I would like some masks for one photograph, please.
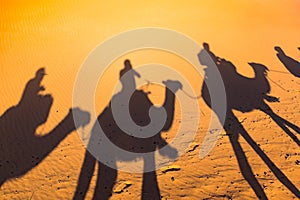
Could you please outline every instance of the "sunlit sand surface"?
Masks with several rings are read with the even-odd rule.
[[[172,29],[182,33],[195,40],[200,45],[204,42],[209,43],[212,51],[217,55],[230,61],[237,67],[237,71],[247,77],[254,77],[254,73],[247,62],[255,62],[263,64],[269,68],[268,75],[271,87],[271,95],[279,98],[281,102],[267,103],[278,115],[296,125],[300,125],[299,101],[300,97],[300,79],[289,73],[276,56],[274,46],[281,46],[288,56],[300,61],[300,52],[297,48],[300,44],[300,1],[229,1],[189,1],[185,2],[163,1],[153,1],[146,3],[139,1],[77,1],[71,2],[30,0],[22,3],[15,1],[0,1],[0,70],[1,101],[0,108],[1,115],[12,106],[17,105],[27,82],[33,77],[39,68],[44,67],[47,74],[41,83],[46,89],[42,94],[51,94],[54,100],[47,122],[37,129],[37,135],[44,135],[53,129],[67,114],[72,106],[72,92],[77,73],[81,65],[92,50],[102,42],[121,32],[144,27],[158,27]],[[214,149],[203,159],[199,160],[199,147],[196,147],[179,158],[173,165],[180,166],[180,170],[169,171],[165,173],[157,169],[157,177],[162,199],[257,199],[256,195],[242,174],[228,137],[223,131]],[[77,133],[73,131],[39,164],[22,176],[5,181],[0,188],[0,199],[72,199],[74,194],[84,157],[85,149]],[[255,109],[249,113],[234,112],[243,126],[256,143],[296,187],[300,188],[299,168],[300,152],[299,146],[267,115]],[[134,68],[146,63],[159,63],[167,65],[179,71],[189,80],[197,95],[200,94],[203,79],[186,60],[170,53],[157,50],[142,50],[122,55],[114,61],[99,82],[95,96],[95,112],[100,113],[110,101],[112,92],[125,59],[130,59]],[[255,176],[269,199],[297,199],[296,195],[284,186],[244,139],[240,136],[239,140]],[[111,199],[137,199],[141,198],[142,174],[119,173],[114,187],[118,187],[126,181],[132,184],[121,192],[113,192]],[[201,113],[199,126],[194,142],[201,144],[209,124],[210,108],[199,98]],[[163,104],[164,92],[161,87],[151,85],[142,87],[146,91],[151,91],[150,98],[154,103]],[[180,123],[180,105],[176,101],[174,122],[171,129],[162,135],[169,141],[175,135]],[[92,199],[97,175],[96,169],[85,199]],[[292,131],[299,140],[300,135]]]

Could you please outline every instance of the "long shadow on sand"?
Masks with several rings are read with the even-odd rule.
[[[40,163],[67,135],[76,129],[73,120],[73,114],[80,116],[82,120],[79,124],[83,126],[89,122],[89,113],[80,110],[79,108],[71,109],[64,119],[50,132],[44,136],[40,136],[36,135],[36,129],[41,125],[46,122],[53,102],[53,97],[49,94],[43,95],[39,93],[46,89],[40,84],[45,74],[44,68],[40,68],[36,73],[35,77],[28,81],[22,95],[21,99],[17,105],[10,108],[0,117],[0,134],[1,138],[0,143],[0,187],[6,181],[12,178],[19,177],[25,174]]]
[[[120,148],[129,152],[138,153],[153,153],[150,158],[141,157],[144,161],[144,169],[155,167],[155,158],[153,152],[157,149],[164,147],[167,143],[161,136],[161,131],[167,131],[172,125],[174,115],[175,93],[182,85],[177,81],[172,81],[168,80],[164,84],[169,87],[165,87],[165,100],[162,106],[164,107],[167,113],[167,118],[163,128],[154,136],[146,138],[140,138],[132,136],[121,130],[119,126],[117,125],[112,113],[111,102],[109,104],[98,117],[93,129],[92,130],[92,139],[94,134],[99,134],[99,130],[96,125],[97,121],[98,121],[106,137],[115,145]],[[93,199],[99,199],[103,200],[111,198],[113,187],[117,177],[117,172],[116,161],[120,160],[125,162],[130,158],[125,158],[121,156],[112,157],[110,167],[98,161],[87,150],[85,156],[77,186],[73,199],[84,199],[88,190],[95,167],[96,163],[98,163],[98,168],[96,185],[93,196]],[[136,90],[134,76],[140,76],[134,70],[128,71],[132,69],[129,60],[126,60],[124,69],[120,73],[120,79],[126,72],[130,73],[126,79],[121,79],[122,89],[119,93],[113,96],[112,98],[116,98],[123,93],[127,93],[130,89],[134,89],[134,92],[129,101],[129,112],[133,122],[140,126],[146,126],[150,123],[149,110],[153,104],[149,99],[148,94],[141,90]],[[151,171],[143,173],[142,193],[141,198],[144,199],[161,199],[160,192],[155,171]],[[159,152],[162,154],[170,158],[177,158],[177,150],[170,147],[166,154]],[[107,151],[104,147],[103,152]],[[136,157],[131,159],[136,159]]]
[[[296,196],[300,199],[300,192],[296,187],[272,161],[256,143],[242,125],[232,111],[237,110],[243,112],[249,112],[255,109],[260,110],[270,116],[284,132],[288,135],[299,145],[299,141],[295,135],[291,132],[289,128],[293,129],[295,132],[300,133],[300,128],[277,115],[268,105],[265,101],[272,102],[280,101],[276,98],[268,95],[270,92],[270,86],[266,77],[268,68],[262,64],[254,63],[249,63],[255,73],[255,78],[250,78],[243,76],[236,71],[236,67],[229,61],[218,57],[212,52],[211,52],[207,43],[204,43],[204,49],[197,55],[201,64],[207,66],[205,79],[214,79],[213,74],[210,69],[216,65],[224,82],[227,99],[227,111],[224,125],[224,129],[229,137],[232,146],[234,151],[242,174],[253,190],[259,199],[268,199],[262,187],[255,177],[245,154],[238,140],[240,134],[259,156],[274,174],[277,178],[284,185]],[[211,107],[210,95],[205,81],[202,88],[202,96],[207,105]],[[208,59],[205,55],[209,54],[212,59]],[[215,110],[216,114],[220,117],[219,112]]]
[[[277,52],[277,56],[278,58],[290,73],[299,78],[300,78],[300,62],[296,60],[285,54],[281,47],[277,46],[274,47],[274,48]],[[298,49],[300,50],[300,46]]]

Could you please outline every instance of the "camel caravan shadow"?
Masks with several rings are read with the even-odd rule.
[[[105,136],[116,146],[123,150],[141,155],[148,153],[150,153],[151,157],[145,157],[141,156],[144,168],[141,199],[161,199],[160,191],[158,184],[155,170],[145,170],[147,169],[155,169],[155,160],[154,151],[159,150],[163,147],[167,147],[167,151],[159,151],[160,154],[173,159],[177,158],[177,150],[172,147],[166,146],[167,142],[161,137],[161,132],[169,130],[172,125],[174,116],[175,96],[176,91],[182,87],[181,82],[168,80],[164,82],[165,86],[165,100],[162,106],[166,111],[167,117],[162,129],[152,136],[145,138],[135,137],[126,132],[121,129],[114,118],[111,104],[114,99],[133,90],[133,94],[130,98],[128,107],[131,119],[137,126],[144,127],[151,123],[151,119],[149,115],[149,110],[153,105],[148,96],[149,94],[141,90],[136,89],[134,76],[140,77],[140,75],[132,69],[130,62],[126,59],[124,68],[120,73],[120,78],[122,85],[122,89],[120,92],[113,96],[111,101],[98,117],[92,130],[91,139],[92,141],[93,135],[99,134],[99,126],[96,125],[98,122],[103,131]],[[118,161],[131,161],[137,159],[137,157],[128,157],[120,155],[116,155],[110,158],[110,165],[108,166],[99,161],[87,150],[81,170],[76,190],[73,199],[85,199],[95,168],[96,163],[98,163],[98,168],[96,186],[94,190],[93,199],[99,199],[103,200],[108,199],[111,197],[118,173],[116,163]],[[105,156],[105,152],[110,153],[105,147],[101,146],[103,154],[101,155]],[[127,78],[121,78],[125,73]]]
[[[262,187],[254,175],[250,165],[239,141],[239,136],[241,135],[259,156],[274,174],[277,178],[284,185],[296,196],[300,199],[300,193],[298,189],[272,161],[256,143],[248,133],[233,112],[235,110],[245,113],[257,109],[269,115],[276,124],[288,135],[292,138],[295,143],[300,144],[298,138],[291,132],[289,128],[293,129],[296,133],[300,134],[300,128],[279,116],[275,113],[273,111],[266,102],[277,102],[280,100],[275,97],[269,95],[270,91],[270,86],[266,76],[267,76],[268,67],[258,63],[249,63],[255,73],[255,78],[249,78],[238,73],[235,66],[229,61],[216,56],[210,49],[208,44],[204,43],[203,45],[204,49],[197,55],[201,64],[207,67],[205,70],[205,80],[214,79],[214,75],[212,71],[213,67],[217,66],[223,80],[225,88],[227,101],[227,109],[225,121],[223,127],[229,137],[231,144],[235,154],[242,174],[253,190],[259,199],[268,199]],[[202,97],[207,105],[212,108],[208,87],[204,81],[202,88]],[[218,109],[214,111],[221,121],[221,113],[218,113]]]
[[[290,73],[294,75],[296,77],[300,78],[300,62],[296,60],[285,54],[281,47],[277,46],[274,47],[274,48],[277,53],[278,54],[276,54],[278,58]],[[300,47],[297,49],[300,50]]]
[[[78,115],[81,120],[79,123],[82,127],[90,121],[90,117],[89,113],[83,111],[78,108],[71,109],[65,117],[54,129],[44,136],[40,136],[36,135],[36,129],[47,121],[48,116],[53,102],[53,97],[49,94],[43,95],[40,93],[46,89],[40,84],[45,74],[45,69],[41,68],[36,73],[35,77],[28,81],[18,104],[6,110],[0,118],[0,133],[1,137],[0,144],[0,187],[6,181],[10,179],[22,176],[42,162],[57,145],[70,133],[76,129],[73,119],[73,115]]]

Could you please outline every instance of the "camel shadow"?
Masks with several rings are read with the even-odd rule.
[[[79,123],[83,126],[89,122],[89,113],[80,110],[79,108],[71,109],[64,119],[51,131],[47,134],[43,136],[36,135],[36,129],[47,121],[48,116],[53,102],[53,97],[49,94],[44,95],[39,92],[46,90],[42,85],[41,87],[41,82],[45,74],[45,69],[41,68],[36,73],[35,77],[28,81],[26,85],[21,98],[18,104],[6,110],[0,118],[0,133],[1,137],[0,144],[0,187],[6,181],[10,179],[22,176],[42,162],[57,145],[70,133],[76,129],[73,119],[73,115],[77,115],[81,117],[82,121]]]
[[[213,79],[214,75],[211,69],[216,66],[220,73],[224,83],[226,93],[227,105],[227,109],[225,121],[223,127],[229,137],[231,144],[235,154],[242,174],[253,190],[259,199],[268,199],[261,185],[260,185],[253,172],[245,154],[238,140],[240,135],[241,135],[259,156],[274,174],[281,183],[287,187],[295,196],[300,197],[300,192],[296,187],[272,161],[256,143],[242,125],[233,112],[234,109],[244,113],[257,109],[265,113],[271,117],[273,121],[299,145],[299,141],[295,135],[288,129],[292,128],[295,132],[300,133],[300,128],[279,116],[275,113],[273,111],[266,102],[278,102],[278,99],[269,95],[270,91],[270,86],[266,77],[268,69],[264,65],[256,63],[249,63],[255,73],[255,77],[253,78],[246,77],[238,73],[235,66],[229,61],[216,56],[209,48],[209,44],[203,43],[204,49],[197,55],[201,64],[207,66],[205,70],[205,80]],[[206,104],[212,109],[208,87],[204,81],[202,88],[202,96]],[[213,110],[219,118],[221,121],[221,113],[218,113],[218,110]]]
[[[277,46],[274,47],[274,48],[277,53],[278,54],[276,54],[278,58],[290,73],[294,75],[296,77],[300,78],[300,62],[296,60],[285,54],[281,47]],[[300,46],[298,49],[300,50]]]
[[[177,81],[167,81],[163,83],[166,85],[165,92],[165,100],[162,106],[167,111],[167,117],[165,122],[163,128],[154,135],[146,138],[135,137],[128,134],[119,127],[114,117],[111,103],[115,98],[118,99],[124,92],[127,93],[130,89],[134,90],[129,102],[129,109],[130,117],[135,124],[141,127],[145,127],[151,123],[151,119],[149,115],[149,110],[153,105],[148,96],[149,94],[141,90],[136,90],[135,85],[134,76],[140,76],[132,69],[123,81],[121,77],[132,68],[130,67],[126,69],[126,65],[131,65],[127,59],[125,62],[125,68],[120,72],[120,77],[123,88],[120,92],[113,96],[111,101],[98,117],[92,130],[90,141],[93,139],[93,135],[99,134],[99,126],[95,125],[98,123],[106,136],[114,145],[128,152],[143,154],[150,153],[151,157],[145,157],[141,156],[144,162],[144,168],[141,199],[161,199],[160,191],[157,180],[156,171],[150,171],[145,169],[154,169],[155,165],[155,160],[154,151],[167,145],[165,139],[161,137],[161,132],[169,130],[172,125],[174,116],[175,94],[174,94],[182,85]],[[127,157],[119,155],[110,158],[110,165],[108,166],[99,161],[87,150],[85,154],[84,161],[81,170],[76,190],[73,199],[84,199],[88,190],[95,168],[96,163],[98,163],[98,168],[96,186],[94,190],[93,199],[109,199],[112,194],[114,185],[116,181],[118,170],[116,164],[117,161],[131,161],[137,159],[137,157]],[[177,150],[171,147],[168,147],[168,151],[159,153],[170,158],[177,158]],[[103,154],[108,150],[101,146]],[[124,102],[119,99],[120,104]]]

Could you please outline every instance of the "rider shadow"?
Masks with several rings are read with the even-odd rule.
[[[300,62],[292,58],[285,54],[281,47],[277,46],[274,47],[274,48],[277,52],[277,54],[276,54],[278,58],[290,73],[299,78],[300,78]],[[300,50],[300,46],[298,49]]]
[[[38,127],[46,122],[53,102],[53,97],[49,94],[44,95],[39,92],[46,90],[42,85],[41,87],[41,82],[45,74],[44,68],[40,68],[36,73],[35,77],[28,81],[23,92],[21,99],[17,105],[10,108],[0,117],[0,133],[1,137],[0,144],[0,187],[6,181],[10,179],[22,176],[42,162],[61,141],[70,133],[76,129],[73,120],[73,114],[80,116],[80,121],[78,125],[82,125],[83,126],[89,122],[89,113],[82,111],[78,108],[70,110],[66,117],[51,131],[47,134],[43,136],[36,135],[36,130]]]
[[[114,99],[125,93],[125,97],[133,88],[133,93],[130,98],[128,106],[131,119],[137,126],[144,127],[151,123],[151,119],[148,112],[153,104],[150,100],[147,93],[141,90],[137,90],[135,84],[134,76],[141,76],[132,69],[129,60],[126,60],[124,69],[119,72],[122,85],[122,91],[113,96],[109,104],[98,117],[96,122],[94,125],[89,142],[93,139],[93,135],[99,134],[99,129],[98,122],[105,136],[116,146],[128,152],[135,153],[139,153],[144,162],[143,167],[144,168],[141,199],[160,199],[161,197],[156,174],[156,172],[148,169],[155,169],[155,160],[154,151],[159,150],[163,147],[168,149],[165,151],[159,151],[161,155],[174,159],[177,158],[177,150],[169,146],[165,139],[161,137],[161,132],[167,131],[171,128],[174,117],[175,95],[174,93],[182,86],[178,81],[167,81],[163,83],[166,85],[165,92],[165,100],[162,106],[166,111],[167,115],[163,128],[154,135],[146,138],[135,137],[128,134],[119,127],[113,114],[112,106],[111,104]],[[129,157],[119,155],[115,155],[115,157],[110,157],[110,162],[109,166],[102,164],[103,160],[99,157],[102,162],[98,161],[96,159],[87,149],[81,170],[76,190],[73,199],[84,199],[88,190],[95,168],[96,163],[98,163],[98,168],[96,186],[94,190],[93,199],[108,199],[111,197],[116,180],[118,171],[116,164],[117,161],[131,161],[139,158],[135,156]],[[102,144],[101,149],[103,157],[105,157],[105,151],[109,151]],[[143,157],[145,153],[150,153],[150,157]],[[126,73],[125,79],[121,79],[121,77]]]
[[[259,199],[268,199],[263,189],[255,177],[247,158],[238,140],[240,134],[260,157],[280,181],[293,193],[298,197],[300,197],[300,192],[296,187],[272,161],[256,143],[241,124],[233,112],[234,109],[244,113],[257,109],[262,111],[268,115],[299,145],[299,141],[295,135],[287,128],[287,126],[294,130],[295,132],[300,133],[300,128],[277,115],[268,105],[265,101],[272,102],[278,102],[279,100],[275,97],[269,96],[270,90],[270,86],[266,77],[268,68],[263,65],[256,63],[249,63],[255,73],[255,78],[250,78],[243,76],[236,71],[236,67],[231,62],[216,56],[211,52],[207,43],[204,43],[204,49],[197,55],[201,64],[207,66],[205,70],[205,80],[214,80],[214,75],[212,71],[213,67],[217,66],[223,80],[226,92],[227,106],[227,110],[225,120],[223,127],[229,137],[232,146],[235,154],[242,174]],[[211,108],[211,101],[208,87],[204,81],[202,88],[202,96],[207,105]],[[221,113],[217,110],[214,111],[221,121]]]

